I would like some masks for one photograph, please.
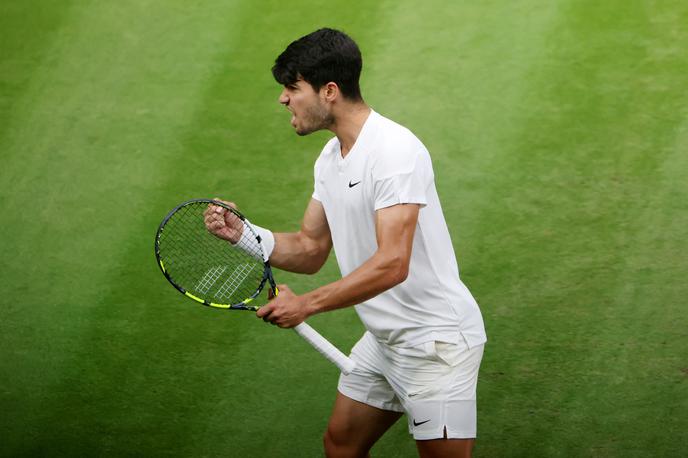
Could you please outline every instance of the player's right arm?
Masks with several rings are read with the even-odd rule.
[[[274,239],[274,245],[269,260],[271,265],[280,269],[293,272],[310,274],[315,273],[323,266],[329,255],[332,245],[330,230],[322,203],[315,199],[311,199],[306,209],[300,231],[292,233],[273,233]],[[243,223],[232,213],[219,206],[210,205],[204,214],[206,227],[210,233],[236,244],[242,235]],[[221,201],[234,208],[238,208],[233,202]]]
[[[275,243],[270,259],[270,265],[291,272],[311,274],[316,273],[326,262],[332,247],[332,242],[330,230],[322,203],[315,199],[311,199],[306,209],[300,230],[292,233],[274,233]]]

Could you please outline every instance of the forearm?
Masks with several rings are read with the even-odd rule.
[[[404,281],[408,274],[414,233],[419,211],[419,205],[398,205],[379,210],[376,214],[376,233],[378,249],[368,260],[355,270],[339,280],[300,296],[295,294],[285,285],[280,285],[282,293],[258,311],[258,316],[265,320],[283,327],[293,327],[314,314],[358,304],[372,298]],[[311,262],[316,265],[324,260],[332,245],[331,239],[326,220],[322,218],[319,232],[316,225],[313,234],[320,234],[319,237],[306,237],[290,234],[276,236],[276,247],[279,246],[275,259],[277,267],[295,269]],[[304,256],[304,251],[308,252],[306,245],[315,241],[317,256],[306,257],[312,261],[306,262],[298,259]],[[308,234],[308,225],[304,225],[301,232]]]
[[[402,256],[394,253],[386,254],[378,252],[357,269],[341,279],[312,291],[303,295],[309,315],[351,306],[372,298],[404,281],[408,274],[408,261]]]
[[[410,263],[413,239],[420,207],[416,205],[399,205],[379,210],[376,215],[376,228],[378,248],[375,254],[354,271],[340,280],[324,286],[304,295],[309,315],[354,305],[374,297],[404,281],[407,277]]]
[[[311,274],[316,272],[320,269],[327,259],[332,246],[330,231],[322,204],[315,199],[311,199],[306,209],[299,232],[289,233],[274,233],[275,242],[273,251],[270,257],[270,263],[275,267],[292,272]]]
[[[320,269],[327,259],[330,249],[330,243],[318,242],[308,237],[301,232],[294,233],[274,233],[275,245],[272,253],[270,257],[270,264],[275,267],[291,272],[311,274],[316,272]]]

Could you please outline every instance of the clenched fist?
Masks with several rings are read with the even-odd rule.
[[[240,240],[243,230],[244,224],[241,219],[232,212],[221,206],[210,204],[204,214],[204,220],[207,230],[214,235],[218,237],[229,241],[235,245]],[[216,198],[215,200],[219,201],[233,208],[237,208],[235,204],[231,202],[221,200]]]

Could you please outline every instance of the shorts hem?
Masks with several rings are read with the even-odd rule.
[[[414,440],[428,440],[445,439],[444,431],[444,427],[438,431],[432,432],[412,433]],[[468,432],[464,431],[452,431],[447,429],[446,439],[474,439],[478,436],[475,431]]]
[[[363,396],[359,396],[358,393],[352,392],[341,387],[338,387],[338,392],[347,397],[355,401],[383,410],[387,411],[391,411],[401,413],[405,413],[402,407],[400,407],[392,403],[379,402],[372,400],[368,399]]]

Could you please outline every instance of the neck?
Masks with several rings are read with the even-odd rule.
[[[346,106],[342,106],[340,111],[335,117],[334,123],[330,126],[330,130],[337,136],[340,144],[342,157],[345,157],[353,147],[372,109],[363,102],[356,103],[346,104]]]

